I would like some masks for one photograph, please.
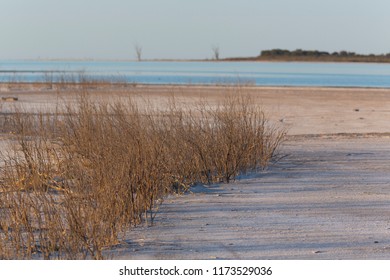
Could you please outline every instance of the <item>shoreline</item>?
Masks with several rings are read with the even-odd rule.
[[[361,90],[382,90],[386,91],[390,90],[390,87],[383,87],[339,86],[319,86],[307,85],[309,86],[301,85],[265,85],[241,84],[169,84],[153,84],[141,83],[100,81],[82,82],[84,83],[74,82],[4,82],[0,81],[0,90],[7,86],[12,88],[14,87],[31,89],[35,89],[40,87],[45,88],[48,86],[65,86],[78,88],[84,86],[88,86],[92,85],[102,87],[111,87],[144,88],[178,88],[176,89],[185,88],[192,88],[196,89],[200,88],[211,89],[239,88],[252,89],[288,89],[311,90]]]
[[[0,61],[19,61],[42,62],[130,62],[134,63],[151,62],[218,62],[216,63],[225,62],[235,62],[272,63],[333,63],[372,64],[390,64],[390,60],[380,61],[371,60],[373,61],[343,60],[324,60],[306,59],[308,60],[301,59],[285,58],[287,59],[269,58],[265,58],[251,57],[247,58],[243,57],[227,57],[225,58],[221,58],[217,60],[213,59],[163,59],[142,59],[141,61],[134,59],[92,59],[85,58],[87,59],[74,58],[66,59],[62,58],[44,59],[22,58],[0,59]]]

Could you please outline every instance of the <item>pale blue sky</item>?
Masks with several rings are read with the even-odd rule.
[[[143,49],[143,57],[148,59],[161,58],[211,58],[213,46],[219,46],[221,57],[244,56],[257,56],[263,49],[282,48],[293,50],[298,48],[331,51],[347,50],[362,53],[390,53],[390,0],[0,0],[0,59],[29,58],[83,58],[106,59],[135,59],[134,44],[138,43]]]

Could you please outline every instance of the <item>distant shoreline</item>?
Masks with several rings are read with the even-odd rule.
[[[357,59],[322,59],[312,58],[286,57],[270,58],[252,57],[228,57],[226,58],[221,58],[217,60],[213,59],[144,59],[140,61],[127,59],[59,59],[14,59],[0,60],[0,61],[20,61],[53,62],[132,62],[136,63],[151,62],[213,62],[217,63],[230,62],[251,62],[255,63],[270,62],[274,62],[276,63],[281,62],[311,63],[309,62],[316,63],[371,63],[390,64],[390,58],[381,60]],[[11,72],[20,72],[22,71],[6,70],[0,70],[0,73]],[[33,71],[24,71],[27,72],[35,72]],[[54,71],[46,71],[49,72],[56,72]],[[36,72],[42,72],[41,70]],[[63,71],[57,71],[60,72],[65,72]]]
[[[62,58],[40,58],[34,59],[28,58],[10,59],[0,59],[0,61],[16,61],[49,62],[134,62],[138,63],[147,62],[303,62],[326,63],[390,63],[390,53],[377,55],[372,54],[368,55],[357,54],[352,52],[347,52],[343,51],[338,53],[336,52],[332,53],[315,51],[308,51],[300,50],[292,51],[276,49],[274,50],[270,50],[262,51],[259,56],[239,57],[227,57],[216,59],[211,58],[199,59],[168,59],[160,58],[136,60],[134,59],[113,59],[73,58],[66,59]],[[12,72],[12,71],[0,69],[0,72]]]
[[[116,88],[120,87],[127,88],[136,88],[140,89],[145,88],[176,89],[214,89],[237,88],[253,89],[274,90],[288,90],[286,89],[308,91],[315,90],[328,90],[330,91],[335,90],[358,91],[362,90],[379,91],[389,91],[390,87],[381,87],[337,86],[316,86],[310,85],[306,86],[302,85],[266,85],[244,84],[158,84],[136,83],[115,82],[97,81],[77,83],[78,82],[10,82],[4,82],[0,81],[0,92],[7,86],[11,92],[14,90],[18,91],[20,90],[24,91],[39,90],[43,89],[47,90],[49,85],[51,89],[65,87],[69,89],[78,88],[81,86],[92,87],[94,89],[98,88],[102,89],[109,88]]]
[[[350,57],[352,58],[344,58],[330,57],[326,58],[316,57],[304,57],[285,56],[281,57],[248,57],[224,58],[219,61],[232,62],[302,62],[325,63],[390,63],[390,58],[385,57],[383,58],[376,58],[372,59],[367,57],[356,58]]]

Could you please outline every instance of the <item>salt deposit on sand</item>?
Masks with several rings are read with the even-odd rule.
[[[390,186],[390,176],[388,169],[390,158],[390,138],[329,138],[303,139],[288,141],[284,147],[285,158],[265,171],[249,176],[229,185],[196,186],[192,192],[181,197],[170,197],[163,204],[153,226],[149,228],[137,228],[128,235],[127,244],[123,244],[113,252],[114,258],[125,259],[390,259],[390,253]]]

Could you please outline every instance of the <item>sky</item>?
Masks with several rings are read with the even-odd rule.
[[[390,53],[390,0],[385,0],[0,0],[0,59],[136,59],[135,45],[142,47],[142,59],[207,59],[213,56],[212,47],[219,47],[220,57],[258,56],[262,50],[277,48],[293,50],[298,49],[318,50],[331,52],[344,50],[367,54]]]

